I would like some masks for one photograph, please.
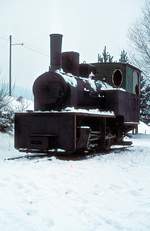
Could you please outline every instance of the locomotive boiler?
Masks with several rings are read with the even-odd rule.
[[[33,84],[34,106],[34,111],[30,111],[15,114],[15,148],[21,151],[32,152],[43,152],[50,153],[54,151],[59,154],[63,152],[67,154],[81,152],[87,152],[98,151],[110,148],[112,145],[124,143],[123,139],[130,130],[136,128],[139,120],[139,92],[140,70],[135,67],[128,64],[118,63],[79,63],[79,53],[75,52],[61,52],[62,42],[62,35],[58,34],[51,34],[50,38],[51,64],[48,72],[46,72],[38,77]]]

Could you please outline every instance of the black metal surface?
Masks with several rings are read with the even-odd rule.
[[[24,150],[34,152],[47,152],[53,149],[61,149],[65,151],[72,152],[76,151],[78,149],[83,148],[82,140],[85,145],[88,140],[88,135],[85,140],[82,136],[84,130],[88,128],[89,131],[99,129],[103,132],[103,124],[107,116],[108,120],[115,119],[114,115],[105,115],[93,114],[74,112],[71,113],[67,112],[32,112],[30,113],[16,113],[15,118],[15,148],[23,151]]]
[[[75,143],[74,134],[74,116],[66,114],[44,113],[20,113],[15,115],[15,147],[21,149],[26,149],[46,151],[50,149],[54,149],[55,148],[69,150],[74,150],[74,141]]]
[[[70,93],[69,88],[67,84],[60,75],[52,71],[49,71],[38,77],[35,81],[33,85],[34,103],[34,110],[38,110],[47,111],[54,109],[58,109],[56,110],[63,108],[67,103],[66,101]]]
[[[101,103],[101,99],[99,96],[100,90],[101,92],[101,88],[99,85],[95,86],[96,89],[93,88],[89,80],[90,79],[83,78],[79,78],[75,76],[73,77],[64,74],[53,72],[54,71],[49,71],[38,77],[35,81],[33,85],[34,103],[34,109],[35,111],[40,110],[44,111],[55,110],[60,110],[66,107],[70,107],[85,108],[85,109],[92,108],[100,108]],[[76,85],[71,84],[71,81],[74,81]],[[70,82],[69,84],[69,80],[70,78]],[[66,78],[67,80],[64,79]]]
[[[80,76],[88,78],[91,73],[96,74],[96,67],[94,65],[85,63],[83,63],[79,65],[79,74]]]
[[[50,61],[50,66],[51,70],[55,71],[56,70],[60,68],[61,68],[62,61],[61,56],[62,39],[62,35],[60,34],[51,34],[50,37],[50,58],[51,56]]]
[[[115,115],[117,116],[121,116],[124,118],[124,122],[133,122],[131,123],[138,122],[139,120],[139,97],[136,96],[136,95],[129,93],[125,91],[119,90],[104,90],[103,92],[102,90],[103,99],[102,108],[107,111],[114,111]]]
[[[72,75],[78,76],[79,74],[79,54],[80,53],[71,51],[69,52],[63,52],[62,55],[62,68],[64,72],[74,74]]]

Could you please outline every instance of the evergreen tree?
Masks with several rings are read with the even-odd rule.
[[[113,55],[112,57],[108,51],[107,53],[106,45],[103,50],[102,55],[98,54],[98,62],[103,63],[113,62]]]
[[[141,87],[140,102],[140,120],[141,120],[146,123],[150,123],[150,85],[148,82],[147,84],[146,77],[145,79],[142,75],[141,82]]]
[[[128,58],[127,53],[125,50],[122,50],[120,56],[119,62],[123,63],[127,63],[128,62]]]

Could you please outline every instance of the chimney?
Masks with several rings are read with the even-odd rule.
[[[54,71],[61,68],[62,64],[61,54],[62,42],[62,35],[60,34],[51,34],[50,37],[50,70],[53,70]]]

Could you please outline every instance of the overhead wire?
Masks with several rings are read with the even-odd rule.
[[[31,51],[32,52],[33,52],[46,57],[49,57],[49,55],[44,53],[41,51],[37,49],[33,48],[30,46],[26,45],[26,43],[23,44],[23,48],[24,48]],[[8,43],[8,39],[4,38],[6,37],[0,36],[0,39]]]
[[[50,57],[49,56],[48,54],[44,54],[44,53],[38,50],[25,45],[24,44],[23,48],[27,49],[33,52],[46,57]]]

